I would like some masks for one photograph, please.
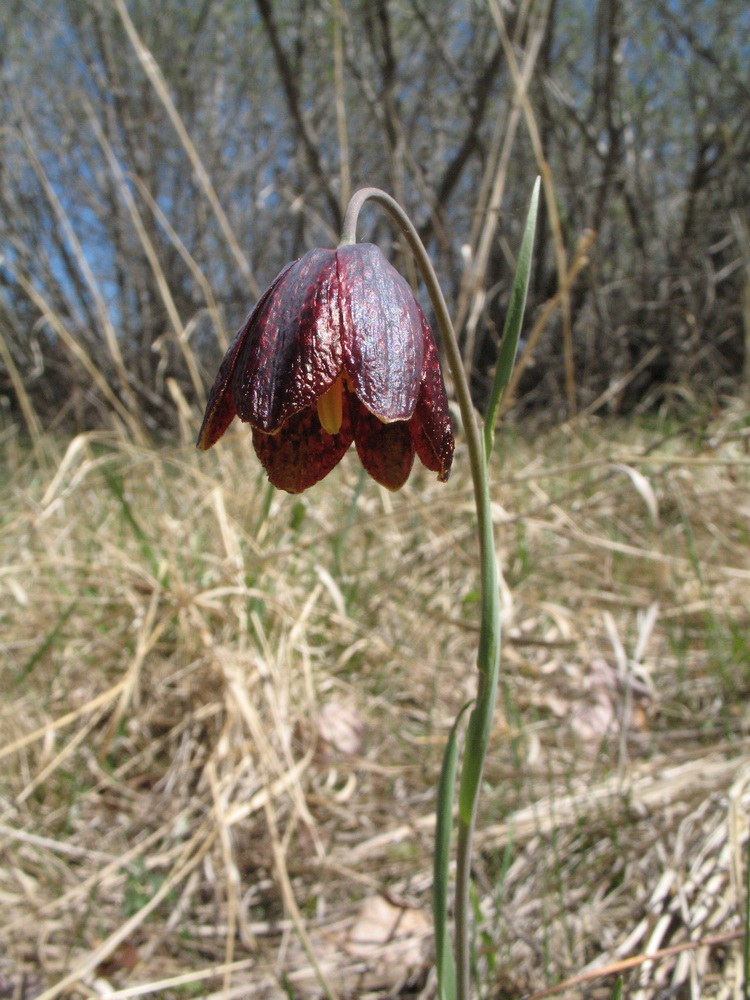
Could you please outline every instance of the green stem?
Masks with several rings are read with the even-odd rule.
[[[457,993],[459,1000],[468,1000],[470,988],[470,948],[469,907],[471,846],[480,782],[494,709],[499,670],[500,630],[498,572],[492,524],[486,459],[483,438],[474,408],[453,325],[430,258],[413,224],[399,204],[383,190],[368,187],[355,192],[346,211],[340,246],[356,242],[356,224],[359,212],[367,200],[373,201],[385,208],[397,223],[409,244],[424,279],[436,317],[453,380],[456,398],[460,409],[469,456],[477,516],[481,570],[481,629],[477,663],[479,671],[477,700],[469,722],[459,793],[459,819],[455,909]]]
[[[436,275],[428,254],[413,224],[399,204],[388,193],[373,187],[359,189],[349,202],[343,225],[340,246],[356,242],[355,233],[358,214],[365,202],[371,200],[385,208],[398,224],[411,248],[424,279],[435,314],[452,375],[456,397],[460,410],[466,438],[478,516],[481,525],[485,518],[489,518],[489,505],[485,504],[483,484],[486,474],[481,435],[452,322]],[[480,547],[486,540],[480,537]]]

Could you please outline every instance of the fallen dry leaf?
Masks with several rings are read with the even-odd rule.
[[[339,702],[329,702],[321,708],[316,720],[318,733],[318,750],[325,756],[340,754],[354,756],[362,753],[364,745],[365,725],[361,714],[352,706]]]

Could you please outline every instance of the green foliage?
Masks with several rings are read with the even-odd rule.
[[[165,876],[163,872],[149,870],[143,860],[139,859],[128,868],[124,889],[122,906],[124,917],[129,917],[141,910],[162,886]],[[168,895],[166,902],[167,905],[176,901],[174,897],[170,900]]]

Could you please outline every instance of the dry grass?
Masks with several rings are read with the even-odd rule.
[[[420,473],[395,497],[360,478],[355,456],[301,499],[269,492],[242,430],[202,457],[189,444],[152,452],[105,433],[78,437],[53,461],[30,461],[9,430],[3,442],[0,770],[0,997],[113,996],[303,997],[320,995],[319,977],[340,997],[390,996],[408,987],[431,996],[429,919],[434,784],[448,725],[474,689],[476,569],[468,477],[463,456],[445,488]],[[506,583],[503,688],[483,797],[476,865],[478,958],[487,997],[521,996],[630,957],[672,947],[672,953],[626,972],[629,997],[739,997],[750,781],[750,654],[746,640],[750,618],[750,436],[747,410],[737,407],[674,433],[589,423],[528,440],[506,436],[493,490]],[[611,975],[559,990],[563,996],[609,996]],[[672,946],[706,938],[713,944],[681,950]]]

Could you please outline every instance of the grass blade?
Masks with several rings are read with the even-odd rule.
[[[623,982],[624,982],[622,977],[618,977],[611,992],[610,996],[610,1000],[621,1000],[622,996],[623,988]]]
[[[159,577],[159,563],[147,534],[139,523],[125,494],[123,483],[119,476],[105,466],[103,470],[107,483],[118,502],[124,518],[139,543],[143,558],[150,566],[155,579]]]
[[[434,861],[433,907],[439,1000],[453,1000],[456,995],[456,980],[455,965],[448,932],[448,892],[453,806],[456,780],[458,748],[458,729],[462,716],[471,703],[467,703],[455,719],[446,745],[438,788],[436,834]]]
[[[746,851],[747,855],[746,862],[745,896],[744,918],[743,959],[743,994],[744,1000],[750,1000],[750,838],[746,845]]]
[[[509,382],[515,359],[524,314],[530,274],[533,245],[537,219],[540,185],[540,179],[537,178],[533,190],[520,250],[493,383],[484,421],[485,455],[488,462],[492,450],[497,414],[504,390]]]
[[[53,645],[61,630],[79,603],[74,599],[62,613],[55,624],[32,655],[17,672],[10,684],[11,689],[18,687],[31,672],[44,655]]]

